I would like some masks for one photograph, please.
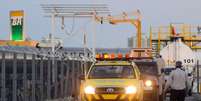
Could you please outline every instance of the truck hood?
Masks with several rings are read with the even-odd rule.
[[[132,85],[137,86],[139,86],[140,82],[139,80],[135,79],[88,79],[84,84],[86,87],[88,85],[96,87],[124,87]]]

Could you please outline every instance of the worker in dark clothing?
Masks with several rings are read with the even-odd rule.
[[[185,71],[183,70],[182,70],[181,66],[182,68],[182,63],[181,61],[177,61],[176,64],[176,69],[173,71],[171,73],[169,77],[168,82],[167,81],[165,88],[165,92],[169,87],[171,88],[170,93],[171,94],[170,97],[170,101],[184,101],[185,99],[185,94],[186,96],[185,92],[187,87],[187,76]]]

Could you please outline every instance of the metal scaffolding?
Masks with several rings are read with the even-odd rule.
[[[45,15],[45,17],[51,17],[51,26],[52,26],[51,30],[52,38],[51,38],[53,41],[53,36],[55,33],[55,18],[62,18],[63,23],[64,25],[64,18],[83,18],[87,17],[88,18],[92,18],[92,21],[95,21],[94,15],[96,14],[101,15],[110,14],[110,10],[108,8],[106,4],[42,4],[41,6],[44,11]],[[95,30],[93,33],[93,55],[95,58],[95,49],[96,45],[95,44],[96,42],[95,37]],[[54,45],[52,45],[52,53],[54,53],[55,49]]]
[[[54,40],[56,26],[55,25],[55,19],[57,18],[61,18],[63,26],[65,26],[64,23],[64,18],[93,18],[95,14],[96,13],[101,15],[104,14],[108,14],[110,13],[109,9],[108,9],[106,4],[42,4],[41,6],[44,11],[45,15],[45,17],[51,17],[51,50],[50,54],[52,61],[51,63],[52,67],[52,72],[51,70],[50,72],[48,68],[49,74],[48,72],[48,76],[49,78],[51,73],[52,77],[52,80],[55,86],[59,85],[58,84],[56,77],[57,79],[57,73],[58,69],[55,62],[55,54],[58,49],[56,49],[55,45],[53,44]],[[77,73],[71,75],[72,83],[72,85],[71,83],[73,89],[77,89],[76,81],[75,81],[77,77],[72,75],[74,75]],[[95,57],[95,32],[94,30],[93,37],[93,58]],[[58,90],[56,86],[54,93],[54,94],[57,98],[57,92]],[[72,61],[72,67],[75,67],[74,65],[75,61]],[[76,68],[72,68],[72,72],[76,72],[75,69]],[[73,91],[72,95],[76,95],[75,91],[74,93]],[[48,89],[51,89],[51,86],[50,88],[48,84]],[[83,57],[85,57],[86,54],[84,53]],[[51,94],[48,94],[48,99],[50,95]],[[57,48],[61,48],[59,47],[61,46],[57,47]],[[94,21],[94,19],[91,20]],[[59,53],[58,51],[57,53]],[[48,64],[49,66],[49,63]],[[51,93],[51,90],[50,91]]]
[[[107,6],[106,4],[41,4],[42,8],[46,14],[45,16],[48,17],[52,17],[52,15],[53,13],[55,17],[93,17],[94,13],[95,12],[99,14],[109,14],[110,12],[110,11]]]

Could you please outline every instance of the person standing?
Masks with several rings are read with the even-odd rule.
[[[185,99],[186,92],[187,86],[187,76],[185,71],[183,70],[182,69],[182,63],[181,61],[177,61],[176,64],[176,69],[171,72],[168,80],[165,87],[165,90],[166,92],[169,87],[171,88],[170,93],[171,94],[170,97],[170,101],[184,101]]]
[[[156,57],[155,61],[156,59],[157,63],[158,71],[159,78],[158,76],[159,84],[159,101],[163,101],[164,99],[164,94],[163,96],[164,92],[163,94],[163,88],[165,83],[164,74],[162,71],[162,68],[166,67],[165,66],[165,62],[161,55],[159,54],[157,54]]]
[[[159,54],[157,54],[156,57],[156,59],[158,67],[158,74],[161,75],[162,73],[161,74],[161,69],[165,67],[165,62],[161,55]]]

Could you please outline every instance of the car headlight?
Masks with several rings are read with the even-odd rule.
[[[135,94],[137,92],[137,88],[134,86],[129,86],[125,88],[125,89],[126,92],[124,93],[129,94]]]
[[[95,94],[95,88],[91,86],[87,86],[84,88],[84,92],[87,94]]]
[[[152,86],[152,81],[150,80],[146,80],[145,82],[145,86],[149,87]]]

